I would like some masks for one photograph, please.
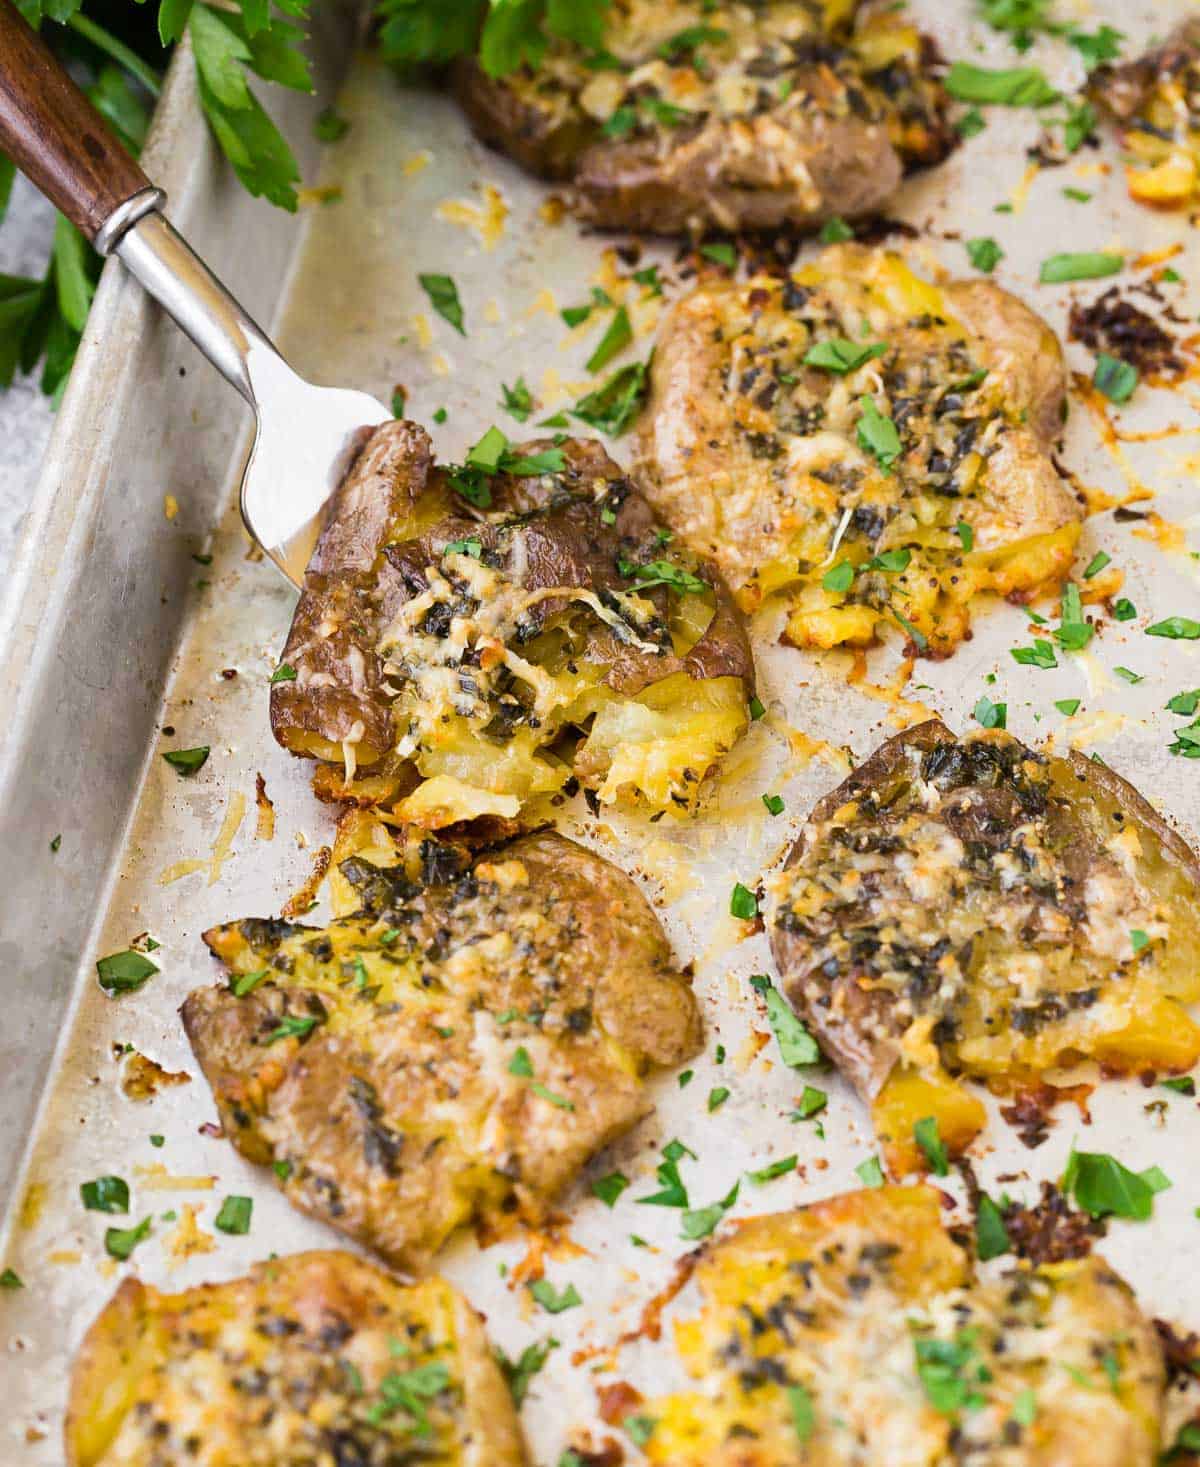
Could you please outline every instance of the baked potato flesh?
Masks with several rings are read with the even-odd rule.
[[[348,1253],[322,1250],[259,1263],[243,1278],[168,1295],[129,1277],[88,1331],[74,1366],[66,1427],[67,1467],[313,1467],[317,1464],[353,1463],[368,1467],[420,1462],[431,1467],[520,1467],[526,1460],[511,1399],[476,1314],[448,1283],[435,1278],[407,1287]]]
[[[810,227],[831,216],[854,217],[880,210],[909,169],[942,161],[958,140],[948,121],[946,95],[934,75],[932,46],[889,8],[869,7],[854,24],[855,0],[781,0],[769,5],[705,3],[701,0],[616,0],[607,10],[602,52],[592,55],[574,43],[556,40],[538,63],[496,80],[472,62],[458,69],[457,92],[477,133],[544,177],[569,181],[576,212],[597,225],[667,234],[715,227],[728,230]]]
[[[1059,343],[1048,327],[1023,304],[986,280],[932,286],[892,252],[847,245],[832,247],[791,277],[706,284],[676,304],[664,327],[653,366],[650,398],[639,428],[636,471],[652,503],[698,553],[719,566],[743,611],[786,588],[792,600],[789,639],[805,647],[864,646],[886,625],[904,627],[920,651],[944,656],[967,634],[973,599],[983,592],[1028,594],[1060,584],[1071,564],[1083,513],[1050,459],[1062,422],[1066,377]]]
[[[272,686],[272,727],[280,742],[295,753],[343,765],[343,793],[375,803],[404,796],[397,810],[408,821],[432,829],[485,815],[514,818],[526,802],[580,780],[604,803],[636,798],[654,810],[694,808],[703,780],[746,729],[754,671],[747,637],[720,577],[674,540],[596,442],[538,441],[508,451],[513,470],[487,476],[434,469],[426,436],[414,424],[394,423],[378,429],[343,486],[317,549],[281,660],[297,674]]]
[[[695,1273],[702,1301],[697,1315],[675,1324],[678,1353],[697,1388],[646,1403],[645,1412],[656,1424],[646,1449],[651,1462],[678,1467],[855,1467],[872,1462],[894,1467],[946,1467],[966,1460],[984,1467],[1148,1467],[1155,1461],[1166,1376],[1155,1332],[1123,1282],[1097,1258],[1033,1267],[1019,1264],[981,1280],[942,1224],[940,1194],[924,1187],[890,1187],[842,1195],[803,1210],[753,1219],[705,1253]]]
[[[698,1050],[702,1027],[690,984],[676,969],[658,919],[628,876],[555,833],[543,832],[477,853],[415,836],[399,846],[381,822],[358,810],[344,819],[334,854],[335,919],[323,929],[252,918],[213,929],[204,938],[229,971],[229,985],[194,991],[182,1007],[184,1026],[216,1099],[225,1132],[244,1156],[273,1168],[289,1199],[407,1270],[420,1269],[457,1228],[472,1221],[496,1231],[516,1218],[535,1222],[594,1153],[631,1127],[649,1109],[642,1080],[652,1065],[676,1065]]]
[[[1200,19],[1190,19],[1182,23],[1165,42],[1129,64],[1101,69],[1093,79],[1092,94],[1121,125],[1121,143],[1126,155],[1126,177],[1130,195],[1139,202],[1165,208],[1183,208],[1200,199]]]
[[[789,999],[811,1024],[831,1057],[870,1103],[895,1171],[922,1165],[912,1126],[933,1114],[950,1148],[960,1150],[983,1123],[983,1108],[955,1080],[976,1076],[1007,1089],[1033,1084],[1052,1066],[1091,1057],[1109,1071],[1185,1071],[1200,1057],[1200,1032],[1182,1006],[1200,998],[1200,936],[1194,918],[1200,863],[1184,842],[1118,774],[1091,759],[1039,756],[1004,731],[978,731],[959,738],[933,720],[891,739],[816,807],[773,887],[769,920],[773,951]]]

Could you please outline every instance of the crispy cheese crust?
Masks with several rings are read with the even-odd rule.
[[[335,919],[327,929],[250,919],[212,929],[204,939],[229,970],[230,984],[194,991],[181,1009],[185,1028],[217,1101],[226,1134],[251,1161],[272,1164],[289,1199],[407,1270],[420,1269],[457,1228],[473,1221],[496,1231],[517,1217],[535,1223],[588,1159],[649,1111],[642,1078],[652,1065],[674,1066],[698,1051],[702,1027],[690,984],[676,969],[658,919],[631,879],[602,859],[552,832],[533,834],[480,853],[417,838],[401,848],[372,816],[356,811],[344,820],[334,858]]]
[[[1076,753],[1064,758],[1036,754],[1004,731],[978,731],[959,738],[932,720],[891,739],[816,807],[772,888],[769,921],[773,951],[789,1000],[812,1026],[828,1053],[875,1108],[876,1123],[898,1171],[921,1164],[912,1136],[913,1123],[932,1113],[953,1150],[965,1145],[983,1122],[982,1107],[950,1078],[970,1074],[1009,1088],[1032,1083],[1054,1065],[1092,1057],[1109,1070],[1186,1070],[1200,1057],[1200,1033],[1182,1006],[1200,997],[1200,939],[1194,918],[1200,863],[1185,843],[1117,773]]]
[[[1101,69],[1093,79],[1092,94],[1121,125],[1121,143],[1126,155],[1126,178],[1131,197],[1140,202],[1164,208],[1183,208],[1200,200],[1200,18],[1183,22],[1164,43],[1129,64]]]
[[[259,1263],[244,1277],[171,1295],[127,1278],[86,1335],[74,1366],[66,1428],[67,1467],[307,1467],[390,1467],[419,1462],[425,1467],[520,1467],[527,1461],[510,1395],[494,1361],[479,1318],[458,1292],[440,1278],[406,1286],[348,1253],[321,1250]]]
[[[677,1349],[697,1388],[646,1403],[645,1414],[657,1422],[646,1450],[651,1462],[667,1467],[944,1467],[967,1462],[974,1467],[1146,1467],[1155,1461],[1165,1373],[1155,1332],[1124,1283],[1098,1258],[1035,1267],[1017,1264],[979,1278],[942,1223],[940,1194],[924,1187],[887,1187],[843,1195],[793,1213],[754,1218],[706,1252],[695,1273],[702,1300],[699,1314],[676,1324]]]
[[[538,63],[496,80],[472,62],[459,68],[457,92],[478,134],[542,175],[572,182],[571,197],[580,216],[600,226],[667,234],[715,227],[727,230],[809,228],[834,215],[857,217],[881,209],[909,169],[942,161],[958,140],[948,121],[945,93],[933,75],[933,47],[888,6],[859,7],[854,0],[781,0],[770,5],[703,3],[699,0],[614,0],[606,15],[602,48],[605,65],[572,41],[555,41]]]
[[[597,442],[525,443],[511,451],[512,470],[490,475],[434,468],[428,437],[413,423],[390,423],[376,430],[341,487],[314,555],[281,659],[296,675],[272,685],[271,716],[275,738],[294,753],[344,765],[334,796],[384,801],[405,793],[399,814],[430,829],[484,816],[513,819],[527,801],[580,781],[604,803],[635,797],[655,809],[692,809],[704,778],[746,729],[754,672],[748,639],[720,577],[673,539]]]
[[[832,247],[792,277],[706,284],[676,304],[665,325],[653,365],[651,394],[639,431],[636,471],[651,501],[697,552],[717,563],[743,609],[752,610],[774,591],[788,587],[795,601],[788,636],[803,647],[866,646],[884,625],[905,625],[918,648],[939,656],[952,651],[968,630],[971,600],[981,591],[1027,594],[1058,584],[1069,570],[1083,512],[1051,463],[1065,402],[1065,372],[1059,343],[1048,327],[1023,304],[986,280],[929,285],[892,252],[847,245]]]

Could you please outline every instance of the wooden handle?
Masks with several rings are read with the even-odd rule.
[[[151,185],[143,172],[10,0],[0,0],[0,148],[90,241],[117,207]]]

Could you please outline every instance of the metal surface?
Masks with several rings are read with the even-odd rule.
[[[9,730],[0,765],[7,838],[0,846],[0,953],[9,993],[0,1048],[0,1143],[11,1161],[28,1135],[28,1154],[12,1182],[4,1258],[27,1288],[0,1296],[7,1359],[0,1461],[42,1467],[61,1461],[57,1435],[71,1351],[124,1271],[172,1288],[233,1275],[266,1253],[334,1242],[337,1235],[291,1211],[264,1174],[200,1129],[215,1113],[176,1018],[179,1001],[215,975],[198,933],[231,916],[277,912],[332,834],[331,814],[308,791],[308,769],[276,748],[267,729],[267,681],[291,617],[292,593],[253,558],[233,506],[207,539],[238,479],[240,442],[230,396],[109,269],[11,596],[1,693]],[[595,1163],[561,1204],[571,1242],[548,1246],[546,1271],[557,1287],[574,1281],[584,1304],[550,1319],[510,1277],[529,1240],[458,1241],[438,1263],[487,1315],[490,1334],[511,1356],[551,1334],[559,1341],[522,1410],[538,1467],[552,1467],[575,1429],[597,1427],[595,1386],[624,1378],[648,1395],[671,1382],[669,1340],[572,1362],[576,1349],[611,1345],[669,1279],[684,1242],[673,1210],[642,1206],[663,1141],[678,1135],[698,1156],[681,1167],[694,1206],[723,1197],[739,1174],[795,1152],[799,1168],[761,1188],[745,1183],[731,1217],[785,1208],[857,1185],[853,1168],[875,1150],[865,1110],[832,1073],[823,1136],[789,1119],[806,1077],[781,1065],[746,977],[771,968],[766,943],[727,916],[729,890],[779,859],[813,801],[894,728],[930,709],[963,729],[980,694],[1008,704],[1008,726],[1026,741],[1098,752],[1196,837],[1200,836],[1199,766],[1170,756],[1169,695],[1200,684],[1200,645],[1144,637],[1146,621],[1200,608],[1195,472],[1200,465],[1200,403],[1194,386],[1175,394],[1142,387],[1118,421],[1125,438],[1108,442],[1076,397],[1062,458],[1084,483],[1119,500],[1144,483],[1163,522],[1092,516],[1078,564],[1103,547],[1123,569],[1138,620],[1104,625],[1093,646],[1051,673],[1015,666],[1007,649],[1029,639],[1023,610],[996,603],[949,662],[919,665],[899,702],[846,683],[847,657],[811,657],[780,645],[781,615],[769,607],[753,627],[766,718],[754,725],[696,821],[650,824],[631,814],[593,820],[581,803],[564,809],[560,826],[636,874],[658,905],[681,962],[694,962],[708,1038],[689,1085],[667,1074],[653,1087],[658,1112]],[[541,401],[535,422],[591,386],[583,366],[605,322],[566,332],[557,312],[614,283],[605,240],[556,221],[543,186],[472,142],[448,98],[402,88],[371,58],[362,58],[337,103],[351,129],[328,153],[273,334],[298,371],[387,396],[400,384],[444,457],[456,457],[495,420],[512,438],[524,431],[500,409],[501,387],[523,376]],[[925,232],[903,246],[919,261],[967,274],[963,239],[992,234],[1006,251],[995,278],[1034,304],[1063,335],[1071,299],[1093,300],[1108,284],[1039,288],[1038,263],[1053,250],[1121,248],[1134,255],[1177,249],[1176,313],[1195,321],[1200,256],[1185,217],[1141,212],[1127,201],[1114,141],[1026,178],[1033,115],[993,111],[989,127],[942,168],[909,184],[892,213]],[[1064,1109],[1044,1146],[1029,1152],[996,1113],[975,1157],[983,1184],[1027,1199],[1061,1170],[1072,1140],[1171,1176],[1150,1224],[1114,1224],[1101,1248],[1157,1314],[1200,1327],[1200,1270],[1191,1267],[1200,1111],[1187,1099],[1116,1080],[1096,1089],[1088,1127]],[[298,233],[291,221],[247,202],[213,165],[190,111],[189,80],[176,76],[148,165],[170,190],[178,224],[264,320],[270,320]],[[110,1171],[131,1182],[134,1221],[154,1216],[154,1235],[120,1268],[103,1256],[104,1216],[80,1208],[79,1183]],[[112,1001],[96,988],[93,962],[148,930],[163,972],[136,995]],[[1012,65],[1002,39],[967,27],[968,2],[913,4],[952,56]],[[129,1045],[193,1079],[142,1103],[121,1094],[114,1046]],[[1136,47],[1188,6],[1104,0],[1087,18],[1119,25]],[[453,273],[466,309],[466,341],[432,313],[416,279],[423,271]],[[227,1192],[255,1198],[248,1236],[214,1234],[213,1217]],[[204,770],[184,782],[157,756],[163,748],[212,745]],[[611,1211],[589,1193],[588,1180],[619,1167],[634,1183]],[[1058,81],[1078,81],[1076,54],[1053,43],[1031,55]],[[276,805],[275,839],[255,835],[255,775]],[[193,1204],[207,1252],[189,1254],[175,1219]],[[679,293],[672,246],[643,248]],[[871,656],[871,681],[885,683],[898,658],[891,646]],[[631,297],[634,319],[647,333],[657,308]],[[329,28],[323,54],[334,59],[348,31]],[[705,1099],[715,1084],[732,1094],[712,1116]],[[768,817],[762,793],[782,794],[786,813]],[[1091,373],[1091,353],[1070,346],[1071,366]],[[1071,696],[1083,705],[1069,721],[1053,705]],[[1064,186],[1094,194],[1087,206],[1067,199]],[[1123,665],[1145,679],[1134,686],[1113,673]]]
[[[160,188],[150,186],[125,201],[110,214],[93,239],[92,244],[97,253],[105,258],[113,252],[131,228],[148,215],[162,210],[166,203],[166,196]]]

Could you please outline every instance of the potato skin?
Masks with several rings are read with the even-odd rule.
[[[212,929],[204,939],[234,975],[266,970],[267,977],[241,998],[223,986],[197,990],[182,1005],[183,1022],[233,1144],[252,1161],[289,1163],[283,1189],[298,1208],[325,1219],[399,1268],[419,1271],[456,1228],[473,1221],[497,1230],[519,1217],[535,1222],[593,1154],[632,1126],[649,1109],[641,1078],[651,1065],[676,1065],[699,1049],[702,1023],[689,983],[675,968],[660,923],[632,881],[612,865],[548,830],[475,853],[416,837],[403,857],[380,822],[355,813],[340,835],[335,886],[352,910],[324,930],[251,919]],[[287,1018],[311,1021],[297,1038],[278,1033]]]
[[[1200,889],[1200,860],[1183,839],[1117,772],[1073,752],[1066,760],[1036,755],[1000,730],[959,739],[933,719],[890,739],[815,807],[775,884],[770,922],[773,953],[789,1000],[812,1026],[822,1046],[865,1098],[875,1100],[899,1063],[935,1076],[944,1069],[1024,1082],[1072,1055],[1095,1055],[1111,1068],[1178,1067],[1190,1064],[1200,1036],[1180,1005],[1196,995],[1195,939],[1185,915]],[[1002,931],[1002,897],[992,885],[1014,842],[1033,872],[1028,887],[1014,882],[1008,921],[1027,987],[1004,989],[1013,952],[995,935],[978,949],[968,911],[993,912],[992,932]],[[859,867],[860,901],[838,908],[837,928],[851,946],[835,959],[813,932],[824,925],[822,902],[848,902],[848,877],[837,877],[833,862]],[[927,820],[904,791],[919,768],[921,780],[942,791]],[[902,857],[919,881],[926,931],[914,934],[906,927],[916,888],[899,872]],[[1137,926],[1152,934],[1143,954],[1131,948],[1128,931]],[[946,874],[961,869],[961,890],[948,908]],[[1103,998],[1108,1018],[1072,1021]],[[932,1025],[919,1052],[913,1045],[923,1023]],[[1054,952],[1070,958],[1060,972]]]
[[[511,1398],[493,1358],[479,1317],[457,1291],[439,1278],[408,1287],[349,1253],[328,1250],[291,1255],[255,1265],[244,1277],[168,1295],[128,1277],[87,1332],[73,1369],[65,1431],[67,1467],[139,1467],[186,1460],[198,1467],[287,1467],[298,1461],[392,1462],[410,1435],[402,1411],[372,1423],[369,1412],[382,1378],[406,1368],[439,1360],[454,1391],[428,1403],[440,1462],[461,1467],[522,1467],[527,1460]],[[389,1337],[410,1346],[408,1362],[399,1366],[387,1348]]]
[[[823,18],[812,5],[780,4],[770,16],[735,6],[716,10],[674,0],[656,6],[634,0],[616,5],[605,41],[641,79],[622,106],[633,118],[647,93],[672,108],[671,96],[687,97],[695,106],[660,125],[648,126],[643,112],[631,136],[608,136],[586,100],[597,79],[568,44],[556,44],[540,68],[493,79],[474,60],[458,62],[452,77],[455,91],[477,135],[550,181],[569,183],[570,200],[581,219],[598,226],[669,235],[713,227],[733,231],[813,228],[830,217],[856,218],[882,209],[908,169],[940,162],[958,142],[939,83],[931,80],[937,54],[917,33],[896,24],[878,7],[866,7],[862,25],[851,35],[847,5],[830,6]],[[708,30],[697,56],[661,61],[673,35]],[[754,94],[735,106],[728,100],[738,86]],[[704,107],[696,96],[712,87],[712,106]]]

